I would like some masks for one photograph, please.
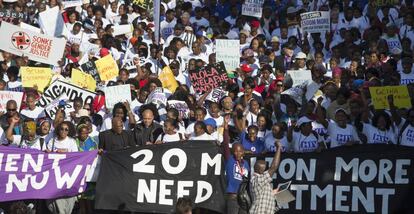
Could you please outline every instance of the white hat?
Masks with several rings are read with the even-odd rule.
[[[279,37],[275,36],[273,36],[271,40],[271,42],[279,42],[279,40],[280,42]]]
[[[306,116],[302,116],[297,122],[296,124],[299,128],[302,124],[307,123],[314,121],[310,119]]]
[[[298,10],[294,7],[288,7],[287,10],[287,14],[292,13],[298,12],[296,11]]]
[[[295,59],[306,59],[307,58],[306,54],[302,52],[298,52],[295,57]]]

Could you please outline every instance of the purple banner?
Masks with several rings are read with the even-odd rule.
[[[16,148],[0,146],[0,201],[8,201],[26,199],[51,199],[66,196],[73,196],[82,193],[85,189],[85,177],[90,171],[93,163],[98,151],[66,153],[45,153],[37,150]]]

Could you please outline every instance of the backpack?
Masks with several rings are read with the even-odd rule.
[[[245,176],[242,177],[242,182],[240,185],[237,196],[238,206],[239,204],[240,208],[246,211],[249,211],[250,208],[252,203],[251,198],[249,192],[249,178]]]
[[[408,126],[409,125],[409,121],[407,119],[401,128],[401,130],[399,132],[397,143],[397,145],[400,145],[401,143],[402,135],[405,130]]]

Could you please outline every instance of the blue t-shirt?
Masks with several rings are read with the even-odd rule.
[[[249,169],[249,165],[247,161],[242,160],[240,164],[238,164],[234,156],[232,154],[229,159],[229,160],[226,161],[226,176],[227,184],[226,193],[237,193],[239,188],[242,181],[242,177],[244,176],[248,176]]]
[[[88,137],[86,141],[84,143],[80,143],[78,139],[77,140],[76,142],[78,146],[78,149],[81,151],[87,151],[96,150],[97,148],[98,147],[96,141],[95,143],[91,137]]]
[[[255,142],[252,142],[247,138],[246,133],[247,132],[243,131],[240,138],[241,140],[241,142],[245,150],[250,151],[254,154],[259,154],[266,150],[265,149],[264,143],[260,138],[256,138]]]

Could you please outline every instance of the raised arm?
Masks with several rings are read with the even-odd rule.
[[[393,95],[390,95],[386,98],[388,98],[388,102],[390,109],[392,117],[392,118],[394,122],[397,126],[400,125],[401,121],[401,117],[397,111],[397,109],[395,105],[394,106],[394,102]]]
[[[321,124],[326,128],[328,128],[328,121],[327,121],[324,113],[323,112],[321,104],[323,100],[323,97],[319,97],[317,101],[317,107],[316,111],[317,115],[317,122]]]
[[[13,134],[13,130],[16,125],[17,123],[18,125],[19,119],[17,118],[13,117],[11,118],[12,120],[9,127],[7,128],[6,133],[6,139],[8,140],[8,144],[9,143],[13,142],[14,139]]]
[[[281,155],[282,146],[279,140],[275,142],[276,147],[276,151],[271,164],[270,168],[268,170],[269,175],[271,176],[275,173],[278,168],[280,163]]]
[[[229,146],[230,138],[229,133],[228,124],[230,120],[230,115],[226,115],[224,118],[224,122],[223,124],[224,130],[223,137],[223,141],[222,145],[224,150],[224,156],[225,160],[228,160],[230,158],[231,154]]]

